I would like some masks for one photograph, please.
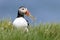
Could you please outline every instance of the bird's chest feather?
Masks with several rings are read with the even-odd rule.
[[[28,26],[28,25],[27,21],[23,18],[22,17],[20,18],[16,18],[13,23],[14,26],[19,27],[24,27]]]

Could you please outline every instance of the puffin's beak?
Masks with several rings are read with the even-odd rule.
[[[31,15],[29,11],[26,11],[25,15],[30,17],[34,22],[35,18],[35,17]]]
[[[30,16],[30,12],[27,10],[25,14],[26,16]]]

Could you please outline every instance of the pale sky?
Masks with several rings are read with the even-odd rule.
[[[42,22],[44,23],[49,22],[49,23],[52,22],[60,22],[60,0],[0,0],[0,18],[7,17],[11,17],[12,21],[13,20],[16,18],[18,9],[20,6],[24,6],[28,8],[28,9],[31,13],[32,15],[36,17],[36,21],[37,23]]]

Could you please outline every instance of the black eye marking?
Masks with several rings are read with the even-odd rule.
[[[23,8],[22,10],[24,10]]]

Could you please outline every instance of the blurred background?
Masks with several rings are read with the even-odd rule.
[[[36,23],[41,23],[39,22],[48,23],[46,22],[51,23],[52,22],[59,23],[60,21],[60,0],[0,0],[0,19],[5,18],[3,17],[8,17],[6,18],[11,17],[12,21],[16,18],[18,10],[18,9],[20,6],[24,6],[27,7],[30,12],[36,19]],[[28,20],[30,20],[29,17]]]

